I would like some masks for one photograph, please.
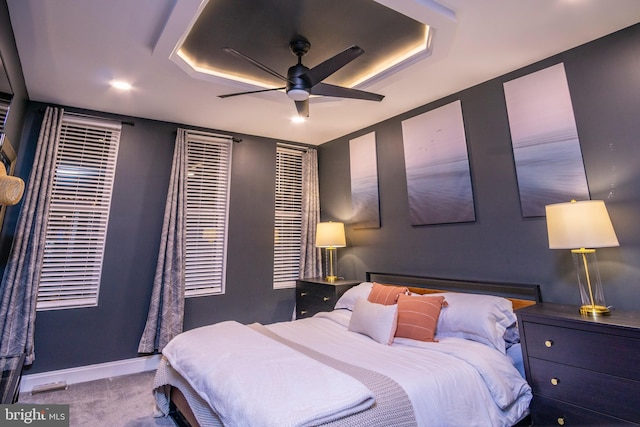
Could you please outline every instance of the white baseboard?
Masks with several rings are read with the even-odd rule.
[[[20,392],[31,392],[34,387],[42,385],[60,382],[66,382],[67,385],[100,379],[149,371],[156,369],[160,360],[161,355],[153,355],[117,361],[47,372],[32,374],[23,376],[21,381]]]

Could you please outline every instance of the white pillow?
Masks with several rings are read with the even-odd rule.
[[[373,284],[370,282],[362,282],[362,283],[351,288],[344,293],[335,304],[335,309],[347,309],[353,311],[356,301],[360,298],[367,299],[372,288]]]
[[[356,301],[349,323],[348,330],[364,334],[382,344],[389,345],[393,340],[397,325],[397,305],[384,305],[369,302],[366,298],[360,298]]]
[[[511,301],[501,297],[486,295],[450,292],[452,293],[433,294],[429,295],[443,295],[448,303],[448,306],[442,308],[438,321],[436,333],[436,338],[455,337],[468,339],[483,343],[496,349],[502,353],[506,353],[505,333],[507,329],[515,324],[516,320]]]

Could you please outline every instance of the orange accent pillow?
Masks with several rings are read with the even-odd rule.
[[[397,327],[395,336],[417,340],[431,342],[438,342],[434,338],[441,308],[447,304],[443,296],[420,296],[400,295],[398,299],[398,314]]]
[[[384,285],[374,282],[370,293],[368,297],[369,302],[381,304],[386,305],[392,305],[397,303],[399,295],[408,293],[408,288],[398,286]]]

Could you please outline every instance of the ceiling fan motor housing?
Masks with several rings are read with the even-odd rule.
[[[310,69],[300,63],[299,63],[291,67],[290,67],[287,74],[288,80],[286,87],[286,92],[289,98],[295,101],[303,101],[309,98],[310,93],[311,83],[308,79],[304,78],[306,72]]]
[[[309,80],[304,78],[304,74],[310,69],[301,63],[301,58],[310,50],[310,44],[304,37],[290,42],[289,47],[292,53],[297,56],[298,60],[297,64],[289,68],[287,75],[288,81],[286,87],[286,92],[289,98],[295,101],[303,101],[309,98],[310,90],[312,85]]]

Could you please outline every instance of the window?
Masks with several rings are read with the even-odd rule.
[[[9,109],[9,105],[10,105],[8,101],[1,99],[0,100],[0,132],[4,132],[4,125]]]
[[[37,310],[42,310],[97,306],[99,289],[117,154],[121,128],[120,123],[71,115],[66,113],[63,117],[56,158],[49,213],[46,229],[44,256],[38,292]]]
[[[232,140],[200,132],[187,131],[187,156],[188,162],[187,185],[185,281],[185,296],[189,297],[219,294],[223,294],[225,290],[225,274],[229,193],[231,165],[231,150]]]
[[[279,144],[277,148],[276,161],[275,221],[274,244],[274,274],[273,278],[274,288],[285,288],[295,286],[295,282],[299,277],[302,216],[302,158],[305,151]]]

